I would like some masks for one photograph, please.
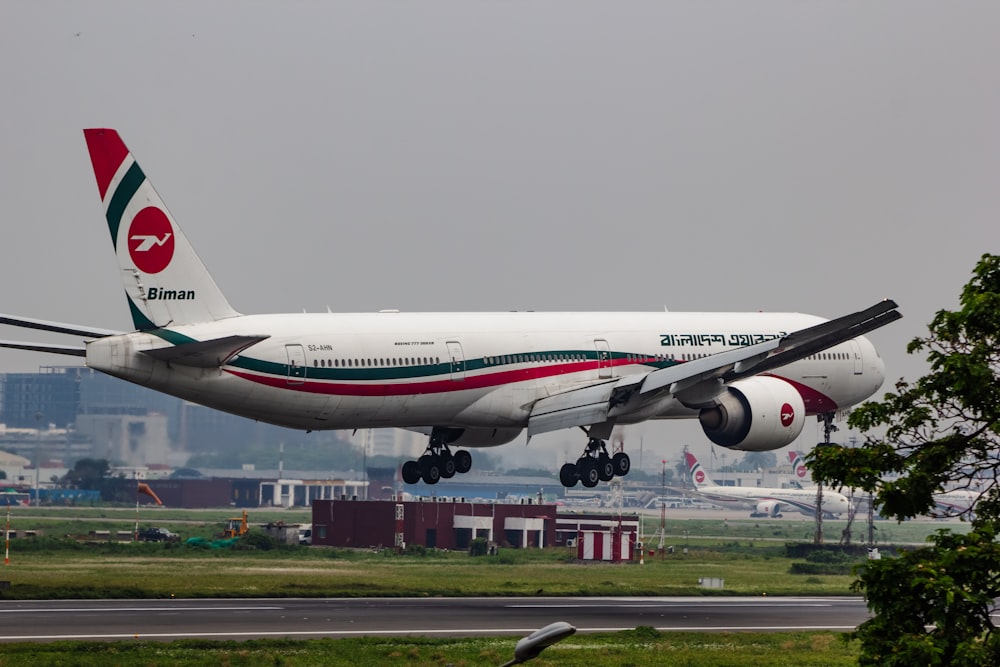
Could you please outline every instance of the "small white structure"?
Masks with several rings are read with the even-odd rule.
[[[605,531],[580,531],[576,541],[579,560],[596,560],[614,562],[631,561],[634,556],[634,534],[620,529]]]
[[[313,500],[360,499],[366,501],[368,482],[355,480],[307,480],[282,479],[275,481],[260,482],[259,493],[261,505],[278,507],[311,506]]]

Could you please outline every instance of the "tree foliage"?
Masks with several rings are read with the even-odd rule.
[[[936,493],[960,487],[981,494],[973,509],[960,513],[971,522],[971,532],[962,536],[943,529],[930,538],[930,545],[887,559],[868,562],[854,587],[865,594],[875,616],[850,635],[862,641],[861,665],[1000,665],[1000,641],[990,617],[1000,593],[1000,548],[1000,494],[996,483],[1000,468],[1000,262],[1000,256],[986,254],[980,259],[968,284],[962,290],[959,311],[939,310],[929,325],[929,335],[911,340],[908,353],[925,353],[931,370],[912,384],[902,380],[880,401],[863,404],[852,414],[849,424],[866,432],[866,443],[857,449],[836,445],[816,448],[808,459],[816,481],[874,492],[881,514],[901,520],[934,511]]]
[[[110,470],[109,462],[105,459],[82,458],[75,463],[73,469],[68,471],[61,481],[62,486],[70,488],[96,490],[100,489]]]
[[[772,451],[751,451],[745,453],[742,460],[736,467],[742,472],[752,472],[760,470],[774,469],[777,465],[777,455]]]

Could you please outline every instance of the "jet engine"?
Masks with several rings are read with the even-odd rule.
[[[700,409],[699,420],[706,435],[713,443],[732,449],[750,451],[769,451],[789,445],[801,432],[805,422],[805,407],[801,396],[791,384],[775,377],[757,376],[734,382],[716,399],[714,404]]]
[[[758,503],[754,511],[751,515],[752,518],[778,518],[782,516],[780,510],[781,506],[779,502],[774,500],[765,500]]]

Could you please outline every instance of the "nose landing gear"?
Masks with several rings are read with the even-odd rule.
[[[618,452],[613,456],[609,455],[604,441],[599,439],[591,438],[586,445],[583,455],[574,463],[565,463],[560,470],[560,481],[564,487],[571,488],[579,481],[584,487],[592,488],[602,481],[610,481],[616,476],[626,476],[630,469],[630,458],[623,452]]]

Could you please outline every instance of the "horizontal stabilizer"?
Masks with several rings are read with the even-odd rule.
[[[247,336],[235,335],[211,340],[188,343],[142,351],[155,359],[173,364],[202,368],[213,368],[222,366],[245,349],[268,338],[268,335],[257,335]]]
[[[4,348],[15,349],[72,356],[86,357],[86,350],[84,347],[77,347],[62,345],[27,342],[9,341],[0,341],[0,348]]]
[[[56,333],[79,336],[87,338],[100,338],[125,332],[83,326],[72,324],[0,314],[0,324],[34,329]]]

